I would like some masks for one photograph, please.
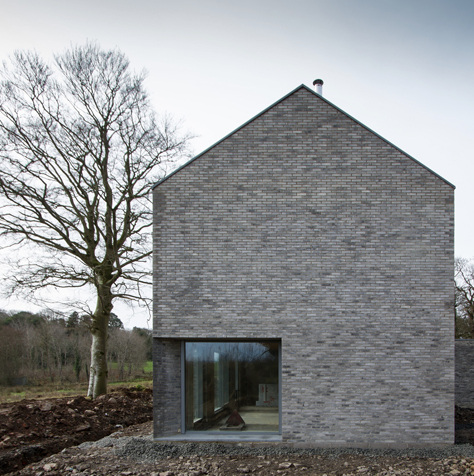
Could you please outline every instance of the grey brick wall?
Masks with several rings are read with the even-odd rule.
[[[175,340],[153,339],[154,379],[154,406],[153,410],[154,424],[154,437],[160,437],[167,436],[176,434],[180,432],[181,424],[181,396],[180,392],[181,384],[181,366],[180,362],[181,348],[181,343]]]
[[[282,339],[282,437],[285,444],[359,446],[446,444],[454,442],[453,233],[453,187],[306,88],[300,88],[154,188],[154,336],[161,338],[239,338],[244,339],[277,338]],[[172,406],[177,395],[156,403]]]
[[[455,403],[460,406],[474,408],[474,340],[462,340],[460,339],[455,341]]]

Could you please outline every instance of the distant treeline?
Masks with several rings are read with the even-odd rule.
[[[26,378],[29,383],[36,384],[46,381],[53,382],[87,382],[89,374],[91,341],[90,324],[90,317],[74,312],[67,316],[62,316],[56,313],[9,312],[0,310],[0,385],[10,385]],[[152,359],[152,342],[151,331],[136,327],[131,330],[125,330],[119,317],[112,313],[109,325],[108,356],[109,368],[109,381],[130,379],[141,374],[145,362]]]

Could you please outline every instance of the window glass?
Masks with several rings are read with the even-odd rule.
[[[279,432],[279,397],[278,393],[279,363],[279,343],[274,341],[264,341],[262,342],[186,342],[185,347],[186,364],[185,387],[186,411],[185,419],[187,431],[238,431]]]

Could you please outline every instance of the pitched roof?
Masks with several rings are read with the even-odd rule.
[[[199,158],[237,132],[261,116],[299,90],[304,89],[317,97],[368,131],[382,140],[389,145],[397,150],[432,174],[440,179],[450,186],[455,189],[454,185],[425,165],[383,137],[361,122],[332,103],[322,96],[317,93],[312,89],[303,84],[302,84],[272,104],[237,128],[209,147],[166,176],[155,184],[152,188],[154,189],[184,168]]]

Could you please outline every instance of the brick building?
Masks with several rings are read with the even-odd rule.
[[[454,348],[453,283],[454,186],[303,84],[159,183],[154,190],[154,300],[155,438],[245,438],[294,445],[335,446],[420,446],[449,444],[454,442]]]

